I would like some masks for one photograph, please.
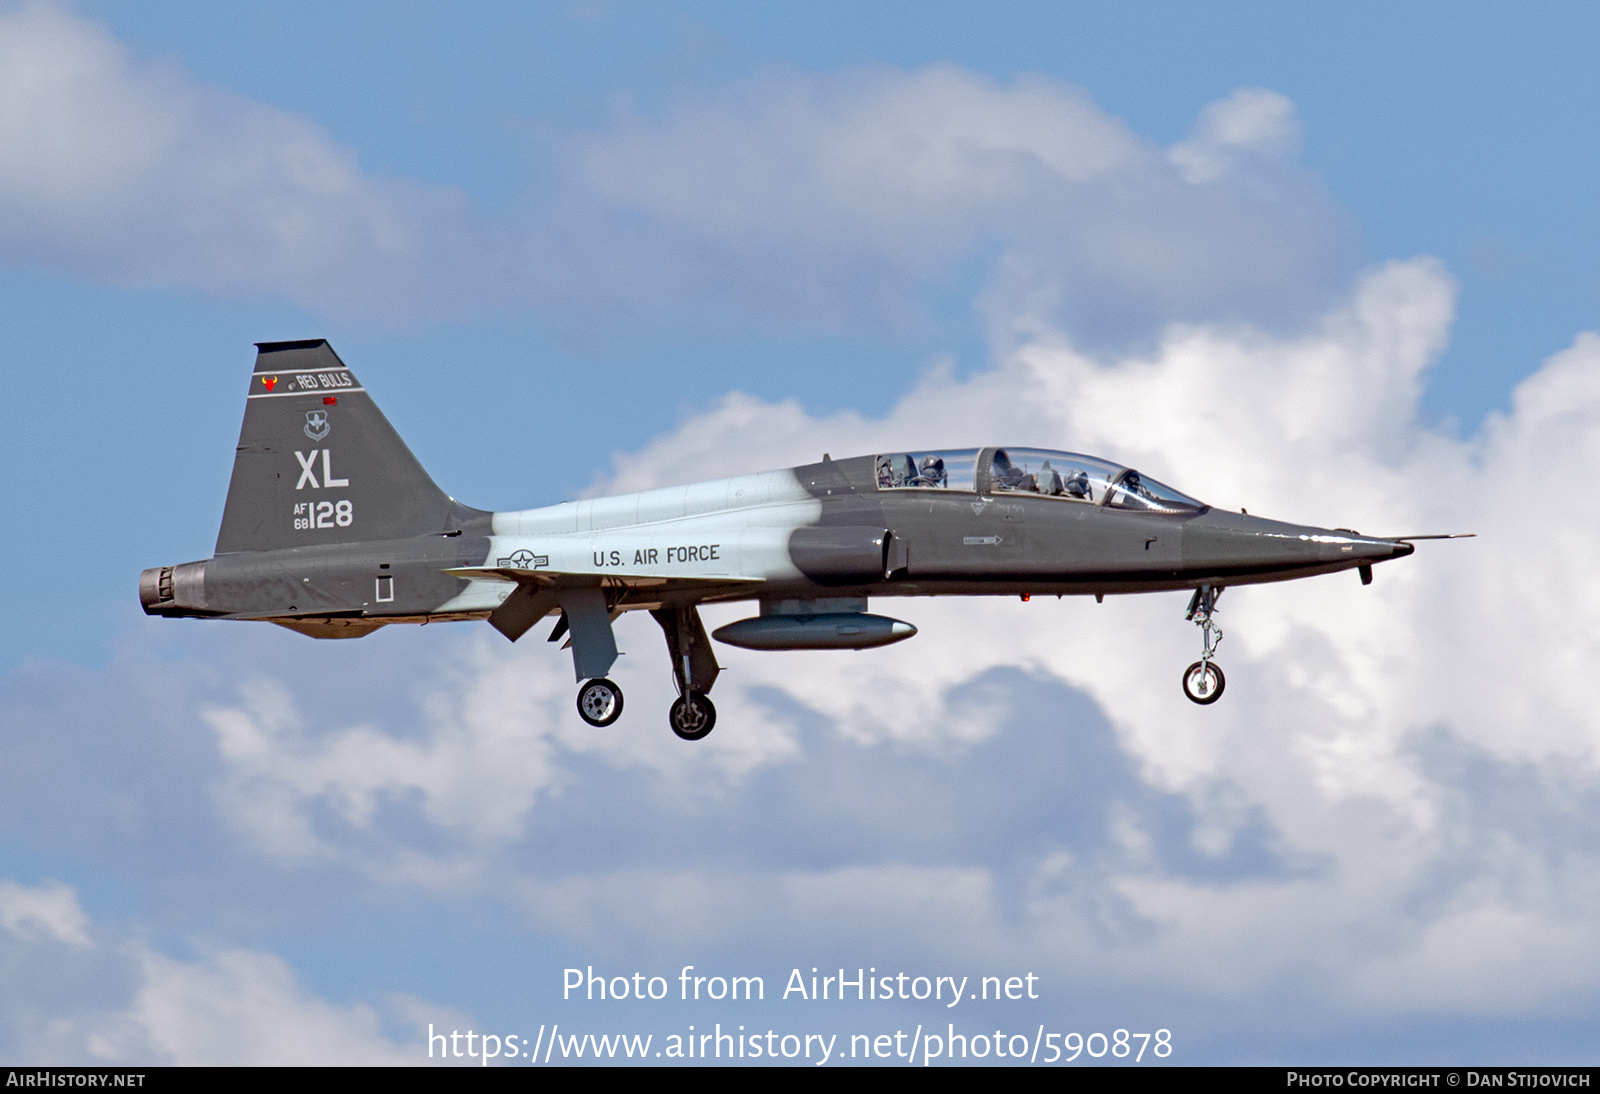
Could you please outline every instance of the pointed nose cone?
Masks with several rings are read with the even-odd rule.
[[[1413,546],[1408,543],[1364,535],[1348,530],[1296,525],[1247,515],[1212,510],[1185,524],[1182,543],[1185,569],[1243,576],[1301,569],[1352,567],[1412,554]]]
[[[890,642],[898,641],[912,637],[918,632],[916,627],[903,621],[895,620],[890,630]]]

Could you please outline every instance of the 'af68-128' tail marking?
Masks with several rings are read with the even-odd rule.
[[[297,503],[294,507],[294,529],[299,530],[339,527],[347,527],[353,524],[353,503],[347,499],[342,499],[335,503],[330,501]]]

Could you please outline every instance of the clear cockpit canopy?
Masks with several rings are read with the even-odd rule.
[[[1175,512],[1196,511],[1205,508],[1204,504],[1172,488],[1147,477],[1130,468],[1113,486],[1110,499],[1107,503],[1110,507],[1116,508],[1163,512]]]
[[[1029,493],[1091,503],[1101,503],[1109,491],[1111,485],[1126,470],[1120,466],[1097,458],[1064,452],[1026,448],[1000,448],[994,450],[989,467],[989,489],[994,492]]]
[[[971,492],[976,489],[975,471],[979,450],[969,449],[887,454],[878,456],[876,463],[877,484],[880,489],[945,489]]]
[[[1135,470],[1095,457],[1053,450],[1011,447],[990,449],[948,450],[883,454],[876,457],[876,476],[879,489],[930,489],[978,491],[980,476],[984,481],[981,489],[991,493],[1024,493],[1122,509],[1156,512],[1193,512],[1205,508],[1204,504]]]
[[[994,492],[1022,492],[1125,509],[1159,512],[1191,512],[1206,508],[1202,503],[1135,470],[1093,457],[1058,451],[1011,447],[995,449],[989,462],[989,489]]]

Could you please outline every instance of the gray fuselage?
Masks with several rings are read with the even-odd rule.
[[[222,522],[212,559],[143,571],[139,597],[149,615],[269,621],[316,638],[358,638],[388,624],[483,618],[513,642],[549,615],[560,616],[548,638],[569,639],[583,720],[601,728],[614,722],[624,705],[620,687],[605,677],[619,655],[611,624],[621,612],[647,609],[662,628],[679,697],[668,714],[675,734],[701,740],[716,722],[708,694],[720,671],[710,639],[754,650],[865,649],[911,638],[914,625],[867,611],[868,597],[1117,594],[1194,588],[1188,617],[1203,627],[1202,659],[1184,672],[1184,690],[1196,703],[1214,703],[1225,681],[1212,656],[1221,633],[1211,617],[1217,596],[1225,586],[1285,580],[1355,567],[1368,582],[1371,564],[1412,553],[1411,543],[1219,512],[1130,468],[1084,454],[1016,447],[886,453],[516,512],[490,512],[462,506],[434,483],[362,385],[324,339],[259,344]],[[706,633],[699,604],[758,600],[759,614]]]
[[[439,530],[403,538],[332,544],[307,543],[296,547],[229,553],[164,572],[147,570],[142,599],[152,614],[267,619],[322,636],[354,636],[386,623],[487,618],[519,583],[602,588],[612,612],[721,601],[941,595],[1118,594],[1270,582],[1359,567],[1411,553],[1412,544],[1198,507],[1166,511],[1130,511],[1098,501],[998,488],[987,472],[997,449],[977,450],[972,489],[881,487],[872,456],[821,462],[785,470],[521,511],[489,513],[452,504]]]

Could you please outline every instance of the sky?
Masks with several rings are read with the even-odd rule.
[[[796,1037],[796,1064],[836,1064],[858,1035],[982,1034],[987,1064],[1016,1065],[1016,1036],[1150,1034],[1169,1063],[1591,1063],[1600,999],[1600,728],[1587,682],[1600,642],[1592,485],[1600,471],[1600,164],[1587,51],[1600,17],[1586,5],[953,3],[143,4],[0,3],[0,400],[12,598],[0,628],[0,1058],[17,1063],[429,1063],[429,1029],[493,1034],[498,1066],[573,1034],[653,1036],[647,1061],[691,1027]],[[357,642],[317,642],[268,625],[146,619],[135,600],[139,570],[210,555],[256,341],[328,337],[441,485],[468,505],[511,510],[875,451],[1015,444],[1088,452],[1139,468],[1217,507],[1380,534],[1475,532],[1375,571],[1230,591],[1220,609],[1228,694],[1204,709],[1182,699],[1177,676],[1199,647],[1181,595],[896,603],[920,635],[883,651],[773,655],[722,648],[716,733],[691,747],[663,724],[672,683],[649,619],[619,620],[624,718],[602,731],[577,720],[565,654],[473,624],[387,629]],[[859,971],[937,985],[1019,978],[1021,999],[811,1000],[809,977]],[[577,999],[567,969],[666,983],[667,999]],[[761,976],[764,1000],[679,999],[691,976]]]

